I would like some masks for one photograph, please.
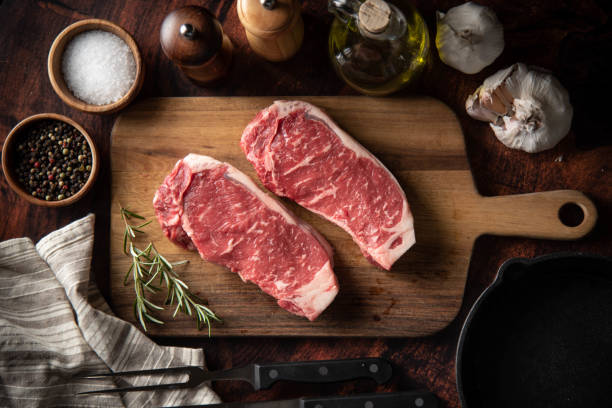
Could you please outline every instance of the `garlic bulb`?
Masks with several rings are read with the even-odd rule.
[[[568,93],[558,80],[549,73],[537,68],[528,69],[524,64],[519,63],[498,72],[485,80],[483,84],[466,100],[466,110],[471,117],[483,121],[488,121],[497,138],[506,146],[532,153],[549,149],[555,146],[570,130],[573,112]]]
[[[466,74],[475,74],[490,64],[503,52],[504,44],[503,28],[492,9],[470,2],[463,5],[451,8],[447,13],[437,12],[437,25],[436,44],[440,58],[444,63]]]

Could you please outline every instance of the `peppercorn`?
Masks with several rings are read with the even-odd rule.
[[[69,124],[54,120],[43,120],[33,124],[24,131],[14,151],[16,177],[23,188],[34,197],[50,201],[61,200],[76,194],[85,184],[91,173],[92,153],[84,136]]]

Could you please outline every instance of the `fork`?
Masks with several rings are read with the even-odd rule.
[[[345,381],[363,378],[369,378],[374,380],[379,384],[386,383],[392,376],[392,367],[387,360],[379,358],[310,361],[279,363],[253,364],[221,371],[206,371],[202,368],[197,366],[189,366],[119,372],[103,373],[85,375],[80,378],[93,379],[101,379],[111,377],[121,377],[147,375],[182,374],[188,374],[187,381],[149,385],[96,390],[76,393],[76,395],[170,389],[189,388],[195,387],[206,381],[231,380],[239,380],[249,382],[255,390],[266,389],[276,382],[281,380],[288,381],[314,383],[325,383]]]

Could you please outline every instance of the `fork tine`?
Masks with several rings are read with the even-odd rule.
[[[185,382],[169,383],[165,383],[142,386],[137,386],[96,390],[76,393],[76,395],[125,392],[138,391],[184,388],[193,387],[206,380],[203,376],[204,372],[202,368],[195,366],[186,366],[184,367],[174,367],[157,369],[141,370],[118,372],[91,374],[78,377],[89,379],[101,379],[111,377],[159,374],[164,374],[179,373],[188,374],[188,378]]]
[[[96,394],[105,393],[113,393],[124,392],[141,391],[154,390],[167,389],[186,388],[188,385],[188,383],[184,382],[183,383],[179,383],[161,384],[155,385],[139,386],[118,388],[97,390],[76,393],[76,395]]]
[[[128,371],[120,372],[98,373],[92,374],[86,374],[79,376],[79,378],[90,379],[102,379],[106,377],[128,376],[156,374],[168,374],[177,373],[194,374],[194,370],[202,370],[198,367],[192,366],[186,367],[175,367],[155,369],[141,370]]]

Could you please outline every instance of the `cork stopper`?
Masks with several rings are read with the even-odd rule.
[[[358,20],[361,28],[371,33],[376,34],[383,32],[389,25],[391,18],[391,9],[387,3],[383,0],[368,0],[360,6],[358,14]]]
[[[213,15],[205,8],[194,6],[189,6],[172,11],[163,21],[160,32],[160,42],[165,55],[174,62],[183,65],[200,65],[212,59],[222,46],[223,36],[222,30]]]

